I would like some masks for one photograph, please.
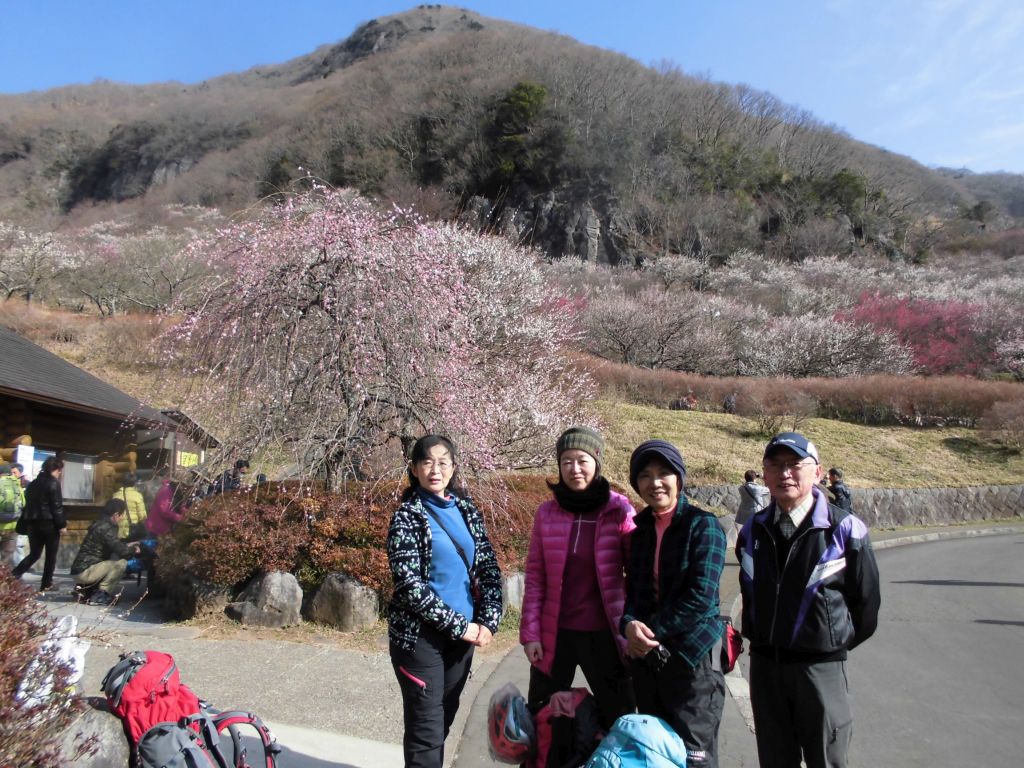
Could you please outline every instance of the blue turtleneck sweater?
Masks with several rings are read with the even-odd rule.
[[[443,498],[420,488],[420,497],[428,512],[427,517],[432,536],[432,551],[429,584],[447,605],[472,621],[474,617],[474,611],[469,574],[465,563],[455,547],[449,534],[436,522],[435,518],[442,520],[464,551],[470,565],[474,562],[475,547],[472,536],[453,497]]]

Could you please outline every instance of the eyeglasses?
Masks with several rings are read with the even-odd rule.
[[[593,464],[594,460],[588,456],[577,458],[565,458],[560,461],[560,466],[567,468],[571,468],[577,466],[587,466]]]
[[[787,471],[796,474],[805,468],[817,466],[817,463],[813,461],[809,463],[803,461],[793,462],[783,462],[767,461],[762,464],[764,472],[769,472],[783,474]]]
[[[444,459],[437,460],[433,459],[424,459],[418,462],[423,468],[430,470],[436,468],[443,472],[450,470],[453,466],[453,464],[450,460]]]

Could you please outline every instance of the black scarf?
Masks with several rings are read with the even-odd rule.
[[[548,483],[556,501],[566,511],[575,514],[597,512],[609,502],[611,489],[608,480],[602,476],[597,476],[584,491],[574,491],[570,489],[560,480],[555,484]]]

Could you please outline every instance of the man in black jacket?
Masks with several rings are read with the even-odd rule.
[[[834,500],[833,503],[848,513],[852,513],[852,499],[850,491],[843,481],[843,473],[841,469],[834,467],[828,470],[828,476],[829,484],[827,489]]]
[[[40,587],[41,592],[56,591],[53,579],[61,533],[65,530],[67,525],[63,505],[61,484],[64,462],[60,457],[52,456],[45,460],[38,475],[25,490],[25,502],[23,514],[27,524],[30,553],[13,569],[12,574],[19,579],[30,569],[45,551],[44,565]]]
[[[778,434],[766,446],[762,471],[773,501],[746,524],[738,537],[736,552],[741,564],[740,580],[743,597],[742,632],[750,641],[750,692],[761,768],[799,768],[802,758],[808,768],[845,768],[852,729],[852,715],[848,693],[846,662],[848,651],[870,637],[876,629],[880,599],[878,570],[864,522],[830,503],[818,483],[823,473],[816,448],[804,435],[791,432]]]
[[[118,538],[118,525],[126,511],[126,503],[120,499],[111,499],[106,504],[99,519],[91,524],[70,570],[71,575],[75,577],[76,595],[92,604],[109,605],[115,599],[110,592],[125,575],[128,558],[139,552],[138,545],[127,544]]]

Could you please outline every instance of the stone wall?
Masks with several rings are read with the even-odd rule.
[[[871,527],[885,528],[918,525],[940,525],[976,521],[1024,517],[1024,485],[1007,486],[979,486],[951,488],[873,489],[850,487],[854,512]],[[739,485],[724,486],[707,486],[687,489],[688,496],[698,504],[723,508],[734,514],[739,504]]]

